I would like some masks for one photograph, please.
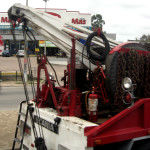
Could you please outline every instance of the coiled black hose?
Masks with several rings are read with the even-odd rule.
[[[99,35],[98,32],[94,32],[92,33],[88,36],[88,37],[86,41],[86,48],[89,59],[92,63],[96,64],[97,61],[103,63],[105,61],[106,57],[110,50],[110,46],[108,41],[103,32],[102,31]],[[94,36],[98,36],[103,40],[105,47],[99,47],[94,50],[95,49],[91,50],[91,43]]]

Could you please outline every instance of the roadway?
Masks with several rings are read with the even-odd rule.
[[[24,88],[22,87],[1,87],[0,94],[0,110],[12,110],[18,108],[21,101],[24,100],[25,100]],[[30,87],[29,90],[29,97],[32,98],[31,91]]]
[[[1,88],[0,86],[0,110],[9,110],[18,108],[21,101],[24,100],[25,100],[25,96],[23,87],[6,87],[2,86]],[[66,58],[62,58],[48,57],[48,58],[52,65],[53,64],[58,76],[58,78],[63,76],[64,73],[64,69],[66,69],[67,61],[67,59]],[[8,57],[6,62],[6,58],[1,57],[0,62],[1,63],[0,70],[3,70],[9,72],[17,70],[19,70],[19,68],[15,68],[19,66],[18,65],[16,57]],[[33,68],[36,67],[37,63],[36,62],[36,57],[31,57],[31,63]],[[31,91],[31,87],[29,90],[30,98],[32,98]],[[22,60],[23,62],[23,58],[21,58]],[[51,72],[51,69],[50,70]],[[53,74],[53,71],[52,72]]]

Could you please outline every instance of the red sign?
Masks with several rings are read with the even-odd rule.
[[[57,17],[60,18],[62,17],[59,15],[59,14],[51,12],[47,12],[47,13]]]
[[[73,24],[86,24],[86,20],[83,18],[77,19],[79,18],[73,18],[72,21]]]
[[[9,23],[11,21],[7,18],[9,17],[1,17],[1,23]]]

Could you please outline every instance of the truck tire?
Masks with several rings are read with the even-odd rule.
[[[118,48],[118,51],[114,51],[114,52],[108,55],[107,55],[105,63],[106,67],[105,73],[107,78],[106,83],[107,90],[109,94],[110,100],[113,105],[114,101],[114,98],[117,86],[117,69],[118,63],[119,53],[120,53]],[[124,48],[128,48],[134,50],[138,50],[147,51],[143,45],[138,43],[128,43],[124,45],[119,49]]]

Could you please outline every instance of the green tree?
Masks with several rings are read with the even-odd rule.
[[[145,34],[141,36],[139,40],[141,44],[142,43],[146,48],[146,49],[150,51],[150,34],[146,35]]]
[[[140,41],[141,42],[145,42],[143,43],[147,42],[145,43],[150,42],[150,35],[148,35],[150,34],[146,35],[145,34],[141,36]]]
[[[91,19],[91,23],[93,30],[97,30],[95,29],[100,28],[102,29],[102,28],[105,23],[105,22],[102,17],[102,15],[98,14],[96,14],[92,16]]]

